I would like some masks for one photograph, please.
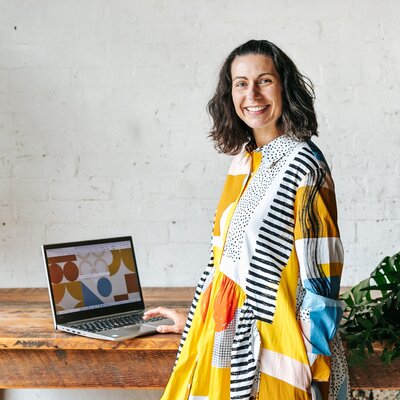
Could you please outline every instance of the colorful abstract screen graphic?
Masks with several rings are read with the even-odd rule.
[[[133,253],[129,242],[123,242],[95,245],[47,250],[47,258],[49,273],[57,314],[61,314],[113,305],[114,304],[141,301],[139,285]]]

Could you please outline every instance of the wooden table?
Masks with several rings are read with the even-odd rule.
[[[38,288],[34,289],[0,289],[0,388],[160,388],[165,386],[173,365],[180,338],[178,334],[156,335],[119,342],[91,339],[54,330],[47,289]],[[189,308],[193,292],[192,288],[143,289],[147,307],[166,304],[183,309]]]
[[[47,289],[38,288],[34,289],[0,289],[0,388],[152,388],[156,389],[164,387],[173,366],[180,336],[175,334],[157,335],[120,342],[115,342],[92,339],[55,331],[53,326]],[[373,356],[368,365],[368,369],[364,371],[358,368],[351,369],[351,388],[363,388],[400,389],[400,362],[396,361],[391,367],[384,367],[377,358]],[[147,307],[166,304],[182,310],[188,310],[193,293],[193,288],[144,288],[144,296]]]

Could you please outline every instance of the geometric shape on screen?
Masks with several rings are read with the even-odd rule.
[[[53,292],[54,300],[56,304],[60,302],[64,296],[65,292],[65,284],[53,284],[52,287]]]
[[[81,284],[79,281],[74,281],[76,282],[70,282],[65,284],[65,286],[70,295],[75,299],[81,301],[83,301],[83,296]]]
[[[135,272],[135,269],[134,262],[131,249],[121,249],[121,256],[123,261],[125,265],[130,271]]]
[[[74,308],[83,308],[85,306],[83,302],[80,302],[76,304]]]
[[[108,265],[109,273],[110,271],[110,276],[115,275],[118,271],[120,267],[121,263],[121,254],[119,250],[111,250],[111,251],[113,258],[111,264]]]
[[[125,275],[125,279],[127,290],[128,293],[132,293],[140,291],[139,290],[138,282],[137,277],[137,275],[132,273],[133,274],[127,274]]]
[[[63,268],[64,275],[67,280],[71,282],[76,281],[79,275],[79,270],[77,266],[74,262],[70,261],[66,263]]]
[[[114,296],[114,300],[117,301],[129,300],[128,294],[123,294],[121,295],[116,295]]]
[[[97,284],[97,289],[100,295],[104,297],[106,297],[110,296],[112,289],[112,285],[109,279],[103,277],[101,278],[100,278]]]
[[[94,265],[95,269],[97,272],[108,271],[108,264],[104,258],[99,258],[99,257],[95,259]]]
[[[63,278],[63,271],[60,265],[56,263],[52,263],[49,267],[50,279],[53,284],[57,284],[61,282]]]
[[[80,273],[83,277],[84,276],[92,274],[93,267],[91,263],[90,262],[85,260],[86,261],[79,261],[79,267]]]
[[[82,291],[83,295],[83,299],[85,306],[90,306],[94,305],[103,304],[103,301],[95,294],[84,284],[81,282]]]
[[[110,263],[112,259],[111,252],[93,252],[85,254],[80,254],[77,256],[78,260],[77,264],[80,272],[81,278],[88,275],[99,274],[105,275],[109,273],[108,267],[109,261]]]

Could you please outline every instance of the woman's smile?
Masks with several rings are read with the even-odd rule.
[[[267,109],[268,105],[264,105],[266,106],[251,106],[245,107],[245,110],[251,114],[253,114],[258,115],[263,113]]]

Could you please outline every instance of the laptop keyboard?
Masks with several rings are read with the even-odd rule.
[[[71,326],[71,328],[91,332],[98,332],[112,329],[131,325],[135,325],[145,323],[158,321],[164,318],[162,317],[157,317],[146,320],[143,320],[143,314],[131,314],[127,315],[115,317],[111,317],[104,319],[92,321],[87,322]]]

